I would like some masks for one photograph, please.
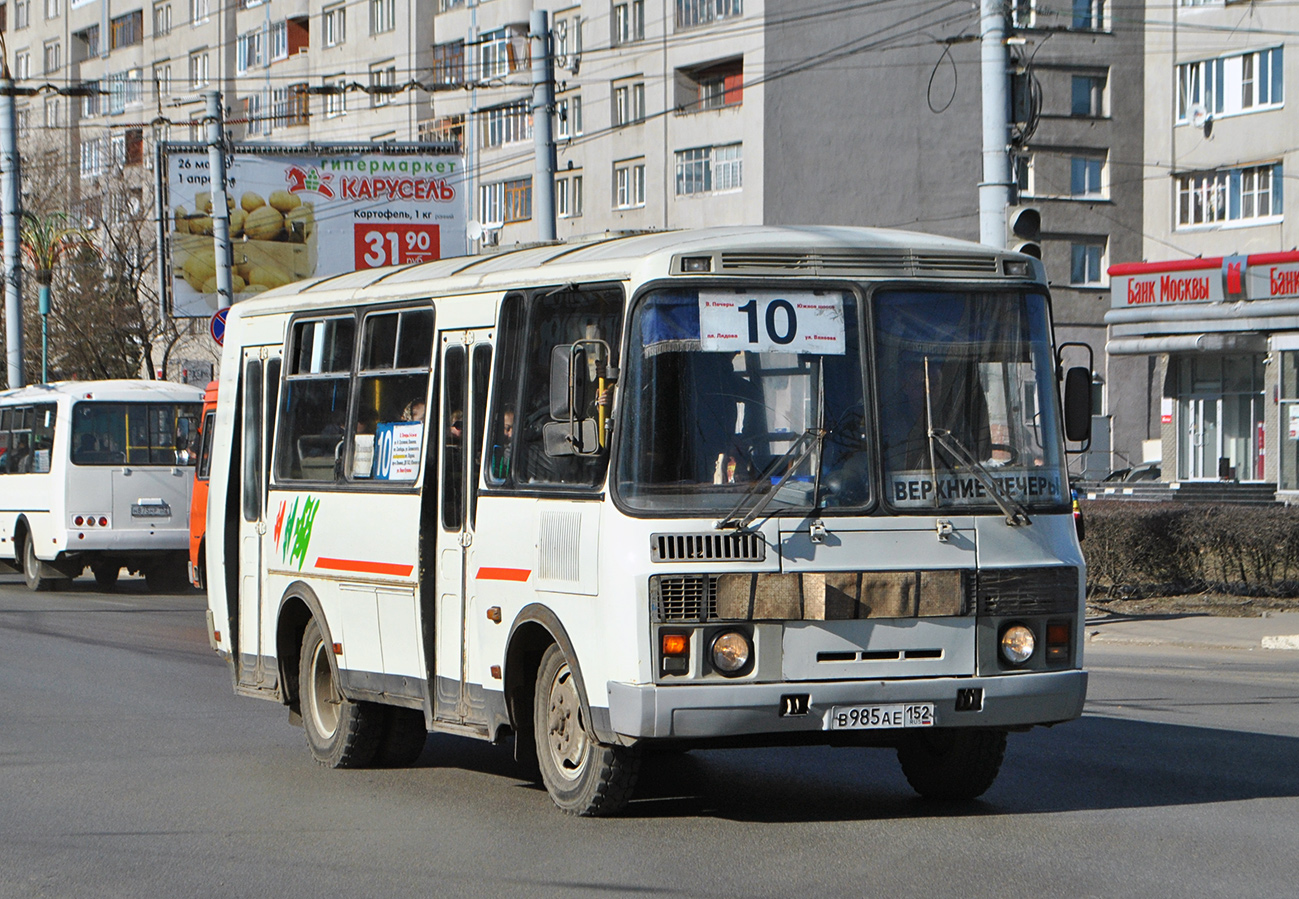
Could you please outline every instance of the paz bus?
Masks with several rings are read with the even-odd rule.
[[[123,568],[144,575],[150,590],[169,591],[186,585],[186,553],[193,459],[201,390],[187,385],[145,380],[62,381],[0,392],[0,563],[22,572],[31,590],[49,589],[91,570],[100,589],[113,589]]]
[[[736,227],[619,236],[339,275],[270,291],[231,307],[224,344],[209,488],[207,562],[210,644],[229,663],[236,692],[285,704],[318,763],[337,767],[408,764],[423,752],[428,731],[513,742],[516,758],[565,812],[605,816],[629,802],[645,751],[815,742],[893,748],[912,787],[925,797],[974,798],[994,783],[1009,733],[1079,717],[1088,677],[1082,666],[1084,564],[1071,515],[1064,442],[1087,437],[1090,375],[1082,366],[1063,373],[1053,342],[1050,301],[1041,262],[1003,250],[916,234],[842,227]]]

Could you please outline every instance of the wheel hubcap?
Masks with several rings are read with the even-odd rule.
[[[326,652],[327,648],[323,642],[316,645],[311,664],[311,676],[307,687],[308,697],[308,709],[315,728],[321,736],[327,739],[332,737],[338,725],[340,696],[337,692]]]
[[[557,771],[564,777],[570,780],[576,779],[581,773],[587,759],[588,749],[588,738],[581,716],[580,700],[569,668],[566,663],[556,674],[549,691],[547,743]]]

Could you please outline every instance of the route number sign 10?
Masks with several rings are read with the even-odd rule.
[[[699,316],[701,348],[706,351],[805,353],[825,355],[841,355],[845,353],[845,329],[842,296],[838,294],[802,292],[767,292],[699,291]]]
[[[383,223],[354,224],[355,270],[431,261],[440,258],[439,225]]]

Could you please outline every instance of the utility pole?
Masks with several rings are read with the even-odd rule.
[[[21,304],[21,261],[20,257],[21,177],[16,125],[15,86],[6,60],[0,60],[0,192],[0,212],[2,216],[3,258],[5,273],[5,300],[6,352],[8,388],[25,387],[23,363],[23,338]]]
[[[534,9],[530,18],[530,36],[535,169],[533,184],[533,216],[537,224],[539,242],[556,240],[554,189],[556,154],[552,133],[552,112],[554,105],[554,69],[547,11]]]
[[[225,137],[224,133],[221,92],[213,90],[205,93],[206,107],[206,126],[209,161],[209,174],[216,275],[219,309],[230,306],[233,298],[232,263],[232,246],[230,236],[230,211],[226,197],[226,181]]]
[[[1010,201],[1010,183],[1008,105],[1008,55],[1006,45],[1005,3],[998,0],[980,0],[981,67],[982,87],[982,142],[983,176],[979,186],[980,243],[1004,249],[1006,245],[1006,209]]]

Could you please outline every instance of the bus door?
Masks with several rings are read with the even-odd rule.
[[[281,346],[246,348],[242,358],[239,439],[240,474],[239,478],[240,506],[238,553],[239,586],[238,595],[238,680],[241,688],[276,689],[277,669],[267,658],[268,645],[264,635],[275,632],[263,619],[266,612],[264,565],[265,545],[269,539],[267,523],[267,496],[272,439],[281,362]]]
[[[486,724],[486,713],[481,687],[471,690],[468,627],[475,599],[475,582],[472,571],[474,520],[481,461],[489,376],[491,367],[493,331],[483,329],[440,332],[439,346],[441,370],[438,426],[440,445],[439,488],[435,499],[439,503],[436,554],[436,587],[434,679],[434,716],[439,720],[471,725]]]

